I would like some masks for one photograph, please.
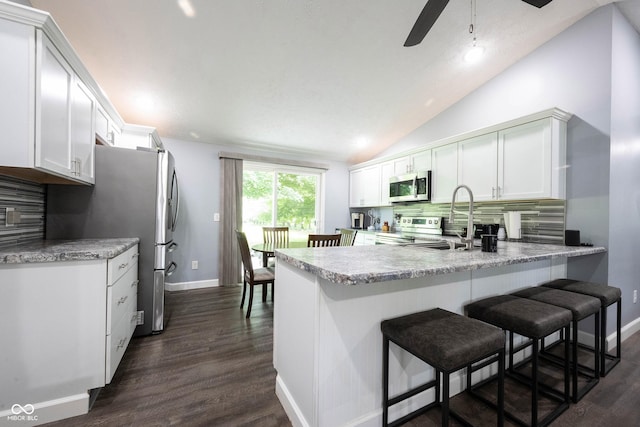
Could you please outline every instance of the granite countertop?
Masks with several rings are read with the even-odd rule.
[[[103,239],[46,240],[22,244],[4,248],[0,248],[0,264],[12,264],[66,261],[77,261],[113,258],[139,243],[139,238],[107,238]]]
[[[378,245],[320,248],[286,249],[276,250],[276,256],[279,262],[285,262],[302,270],[307,271],[332,282],[345,285],[353,285],[421,277],[470,270],[503,266],[555,258],[582,256],[607,252],[605,247],[568,246],[548,244],[499,241],[497,253],[482,252],[479,247],[471,251],[451,251],[408,246]]]

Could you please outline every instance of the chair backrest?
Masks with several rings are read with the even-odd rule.
[[[353,246],[355,241],[357,230],[349,229],[340,229],[341,238],[340,242],[340,246]]]
[[[244,268],[244,275],[248,275],[249,280],[253,282],[253,269],[251,255],[247,239],[245,233],[235,229],[242,260]]]
[[[310,234],[308,237],[307,247],[320,247],[339,246],[340,244],[341,234],[332,234],[328,235],[318,234]]]
[[[289,227],[263,227],[263,240],[265,244],[272,244],[275,246],[281,246],[286,247],[289,243]]]

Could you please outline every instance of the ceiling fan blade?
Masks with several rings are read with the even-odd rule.
[[[522,0],[525,2],[531,5],[536,7],[541,8],[551,2],[553,0]]]
[[[405,47],[413,46],[419,44],[424,38],[449,2],[449,0],[429,0],[421,12],[409,34],[404,44]]]

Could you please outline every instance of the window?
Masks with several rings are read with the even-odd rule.
[[[290,241],[306,241],[308,234],[318,232],[321,228],[321,216],[320,209],[322,173],[315,169],[311,169],[268,164],[245,161],[243,167],[243,229],[250,244],[262,242],[262,226],[289,226]]]

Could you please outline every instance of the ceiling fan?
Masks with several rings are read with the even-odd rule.
[[[404,44],[405,47],[413,46],[419,44],[424,38],[449,2],[449,0],[429,0],[421,12],[406,40]],[[551,2],[553,0],[521,0],[535,7],[541,8]]]

